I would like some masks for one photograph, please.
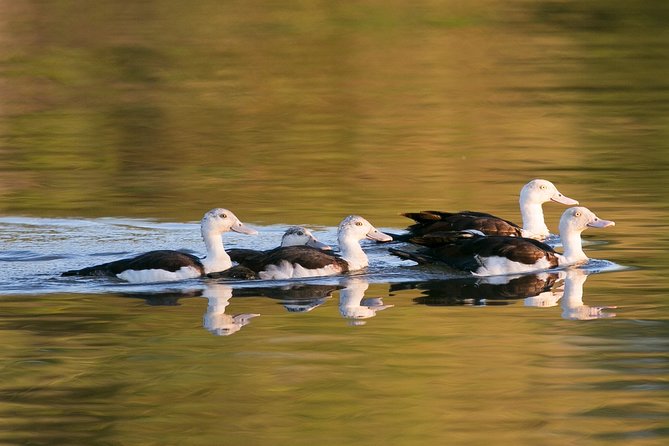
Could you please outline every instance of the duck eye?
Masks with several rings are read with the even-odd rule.
[[[354,225],[358,226],[362,226],[363,224],[362,222],[358,221],[354,223],[356,224]]]
[[[581,212],[577,212],[579,211],[575,212],[574,214],[576,217],[580,217],[581,216]]]
[[[218,217],[225,219],[227,218],[227,214],[223,213],[222,213],[218,215],[220,216]]]
[[[541,185],[540,188],[545,190],[546,188],[547,190],[547,186],[545,185]]]
[[[297,235],[301,236],[305,234],[304,233],[303,231],[299,231],[298,230]]]

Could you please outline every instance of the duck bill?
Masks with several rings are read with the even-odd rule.
[[[328,245],[323,243],[316,239],[316,238],[313,237],[309,239],[310,240],[306,243],[306,247],[307,246],[315,248],[322,250],[330,251],[333,249]]]
[[[366,235],[367,238],[377,241],[382,242],[388,242],[393,240],[391,236],[388,235],[377,230],[376,228],[372,227]]]
[[[562,194],[558,192],[556,194],[551,197],[551,201],[553,201],[564,205],[571,206],[578,205],[579,203],[577,200],[567,197]]]
[[[259,231],[252,229],[244,224],[240,221],[237,221],[231,228],[232,231],[244,234],[251,235],[257,235]]]
[[[604,228],[608,227],[615,226],[615,222],[613,221],[598,219],[598,220],[587,224],[588,227],[600,228]]]

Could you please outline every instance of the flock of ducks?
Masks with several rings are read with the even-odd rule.
[[[613,221],[600,219],[593,212],[560,193],[550,181],[535,178],[522,188],[519,199],[522,226],[486,213],[466,211],[454,213],[435,211],[402,214],[416,221],[402,234],[391,235],[381,232],[360,215],[347,216],[339,225],[337,234],[338,252],[317,240],[305,227],[292,227],[284,234],[280,247],[265,251],[242,249],[225,250],[221,234],[231,231],[250,235],[258,233],[243,223],[230,210],[218,208],[208,211],[201,220],[201,231],[207,254],[204,258],[173,250],[151,251],[138,256],[66,272],[62,276],[112,276],[131,282],[148,282],[171,281],[202,277],[238,279],[286,279],[338,275],[363,269],[368,266],[368,259],[359,242],[366,238],[381,242],[399,241],[406,242],[402,248],[389,248],[390,254],[421,264],[441,264],[455,270],[479,276],[489,276],[532,272],[585,263],[588,259],[582,248],[581,233],[589,227],[604,228],[615,225]],[[547,242],[550,234],[544,220],[542,204],[551,201],[570,206],[563,214],[559,223],[559,234],[563,252],[559,253]]]

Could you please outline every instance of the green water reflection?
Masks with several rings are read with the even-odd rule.
[[[68,295],[3,298],[2,440],[12,444],[314,444],[529,444],[665,444],[667,436],[667,264],[666,222],[669,215],[669,4],[663,1],[374,1],[343,2],[177,1],[5,1],[0,4],[0,214],[63,217],[123,216],[193,222],[214,205],[229,207],[245,221],[260,224],[306,223],[333,226],[346,214],[361,213],[380,227],[404,227],[403,210],[476,208],[518,220],[517,193],[526,180],[543,176],[617,226],[592,236],[608,244],[597,247],[597,257],[642,270],[590,277],[586,290],[594,303],[623,306],[619,318],[580,325],[545,310],[530,318],[521,306],[482,311],[464,307],[435,309],[412,304],[413,291],[387,301],[395,306],[364,326],[348,326],[329,301],[322,310],[296,316],[264,298],[246,298],[239,311],[263,314],[235,336],[219,339],[202,328],[203,299],[183,299],[181,306],[153,308],[115,295]],[[546,204],[547,222],[556,222],[563,208]],[[373,284],[370,294],[389,298],[386,284]]]
[[[396,224],[396,214],[407,206],[460,208],[475,203],[491,207],[498,195],[511,196],[527,177],[548,176],[556,182],[603,183],[635,194],[666,193],[667,87],[666,29],[659,18],[669,14],[660,3],[593,2],[587,7],[564,2],[414,2],[335,4],[306,2],[291,6],[261,2],[202,2],[197,8],[166,0],[150,2],[47,2],[5,5],[2,44],[2,89],[4,100],[1,122],[3,174],[1,211],[7,213],[98,216],[113,215],[196,219],[203,210],[221,203],[262,222],[281,222],[293,218],[328,224],[343,213],[363,211]],[[495,195],[483,190],[494,184]]]

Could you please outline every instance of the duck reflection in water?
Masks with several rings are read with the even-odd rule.
[[[547,294],[551,294],[551,290],[559,277],[558,273],[545,273],[516,276],[501,276],[478,278],[459,278],[447,280],[432,280],[423,282],[396,284],[391,286],[391,292],[407,289],[417,289],[422,291],[424,295],[414,299],[415,303],[433,306],[476,305],[508,305],[512,300],[530,298]]]
[[[226,308],[229,304],[229,300],[233,295],[233,288],[229,285],[217,283],[208,284],[201,295],[209,300],[206,312],[203,318],[203,326],[212,333],[218,336],[227,336],[237,332],[244,326],[248,324],[251,319],[261,315],[254,313],[243,313],[234,315],[230,315],[225,313]]]
[[[215,335],[226,336],[235,333],[250,322],[251,318],[261,315],[253,313],[243,313],[235,315],[226,314],[225,311],[230,299],[236,292],[230,285],[218,283],[207,283],[204,288],[180,289],[170,289],[154,292],[121,293],[120,296],[143,299],[149,306],[180,306],[180,299],[205,297],[208,301],[207,309],[203,317],[203,327]]]
[[[368,281],[364,278],[359,276],[357,277],[348,277],[342,280],[343,287],[339,292],[339,311],[344,318],[351,320],[351,324],[356,325],[362,325],[366,323],[363,319],[375,317],[377,312],[393,307],[393,305],[385,305],[381,298],[365,298],[365,293],[369,286]]]
[[[573,268],[567,270],[564,284],[564,292],[561,300],[562,316],[564,319],[577,320],[590,320],[594,319],[615,317],[616,313],[607,313],[603,311],[605,310],[618,308],[615,306],[591,306],[583,304],[583,287],[588,275],[584,270]]]
[[[332,293],[342,287],[337,284],[321,284],[293,283],[280,286],[256,287],[248,287],[235,289],[234,294],[235,297],[253,297],[262,296],[277,300],[288,312],[297,313],[304,313],[309,312],[320,306],[332,297]]]

